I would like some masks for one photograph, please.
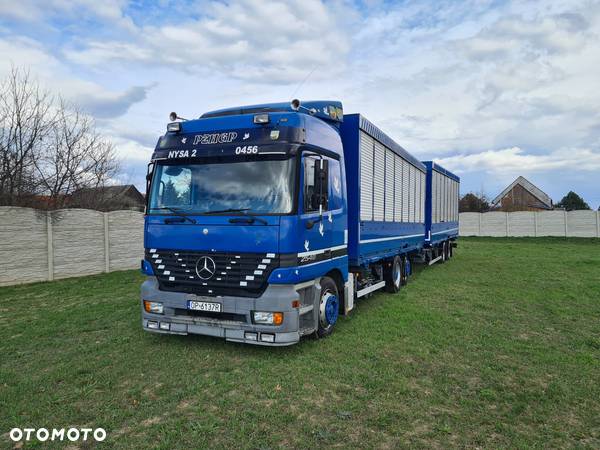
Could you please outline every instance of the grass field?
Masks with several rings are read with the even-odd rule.
[[[306,340],[290,348],[266,348],[238,345],[207,337],[156,336],[141,331],[138,292],[143,277],[134,271],[0,289],[0,447],[12,447],[7,434],[10,427],[103,427],[109,433],[103,447],[212,448],[285,448],[504,447],[600,447],[600,241],[580,239],[471,239],[462,239],[452,262],[417,270],[410,283],[396,295],[379,294],[360,302],[351,316],[341,319],[333,336],[323,340]]]

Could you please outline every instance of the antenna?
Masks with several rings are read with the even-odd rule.
[[[305,83],[315,71],[317,69],[318,65],[315,65],[313,68],[304,78],[299,84],[293,92],[291,96],[293,98],[294,98],[296,94]]]

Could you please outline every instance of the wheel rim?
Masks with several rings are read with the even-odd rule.
[[[401,270],[399,258],[394,260],[393,273],[393,281],[395,286],[398,287],[401,285],[402,272]]]
[[[331,326],[335,324],[338,318],[339,312],[339,300],[337,296],[333,293],[329,291],[325,291],[321,296],[320,305],[320,322],[322,327],[326,328]]]

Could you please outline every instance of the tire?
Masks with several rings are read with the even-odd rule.
[[[403,273],[404,271],[404,284],[408,284],[408,279],[412,274],[412,262],[408,256],[405,256],[403,262],[404,268]]]
[[[441,262],[444,263],[447,259],[447,241],[445,241],[442,243],[441,250],[441,257],[442,255]]]
[[[337,321],[339,314],[340,303],[338,287],[332,278],[325,276],[320,280],[321,290],[319,301],[318,309],[317,329],[315,333],[316,337],[319,338],[325,337],[331,334]]]
[[[385,287],[387,292],[392,293],[397,293],[402,285],[401,281],[403,268],[402,260],[399,256],[395,256],[392,261],[390,267],[385,267],[384,275],[384,279],[386,283]]]
[[[448,259],[451,259],[453,256],[453,249],[452,242],[450,241],[448,241]]]
[[[401,283],[404,287],[408,282],[408,278],[412,273],[412,264],[410,260],[406,255],[402,259],[402,276]]]

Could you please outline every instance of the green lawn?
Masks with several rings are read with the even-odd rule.
[[[208,337],[156,336],[141,331],[138,293],[143,277],[134,271],[0,289],[0,447],[11,447],[7,433],[11,427],[103,427],[109,433],[103,447],[214,448],[445,447],[600,447],[600,241],[580,239],[462,239],[452,262],[417,270],[409,284],[396,295],[380,294],[359,302],[351,316],[341,319],[333,336],[320,341],[308,339],[290,348],[267,348],[239,345]]]

